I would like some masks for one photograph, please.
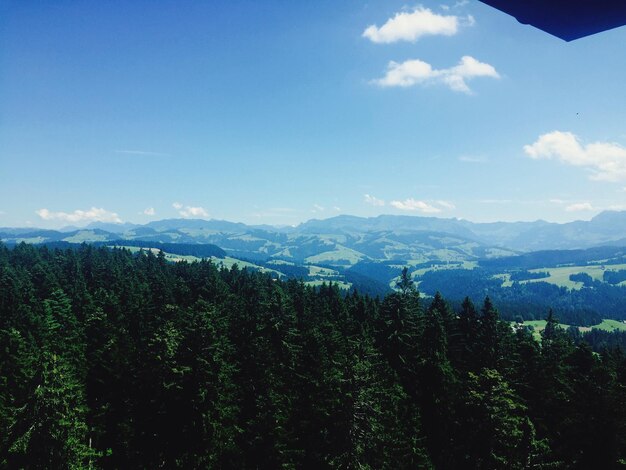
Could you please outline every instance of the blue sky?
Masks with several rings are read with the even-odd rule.
[[[603,210],[626,208],[626,27],[567,43],[477,2],[325,1],[31,1],[0,0],[0,225],[56,227],[86,224],[94,220],[144,222],[171,217],[217,218],[250,223],[289,224],[341,214],[372,216],[384,213],[464,218],[476,221],[545,219],[558,222],[589,218]]]

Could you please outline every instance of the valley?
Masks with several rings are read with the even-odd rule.
[[[620,320],[626,318],[626,287],[626,249],[622,248],[626,231],[626,212],[603,212],[588,222],[579,221],[563,224],[542,222],[490,223],[473,223],[466,220],[385,215],[371,218],[339,216],[323,220],[314,219],[294,227],[254,226],[218,220],[172,219],[151,222],[145,225],[93,223],[84,228],[68,227],[61,230],[49,230],[8,228],[0,229],[0,239],[8,246],[24,243],[43,244],[51,248],[76,247],[83,243],[111,247],[123,247],[135,252],[144,249],[163,251],[166,259],[175,262],[211,259],[216,265],[229,269],[235,266],[267,273],[276,278],[301,280],[308,285],[317,286],[332,282],[342,289],[381,297],[395,289],[402,268],[407,267],[423,297],[432,297],[438,290],[453,303],[459,304],[465,296],[491,296],[500,307],[504,318],[513,319],[519,315],[525,320],[542,320],[548,308],[553,308],[562,320],[584,327],[599,323],[605,318]]]

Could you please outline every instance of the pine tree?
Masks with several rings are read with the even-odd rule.
[[[79,329],[72,314],[69,299],[60,291],[54,291],[51,298],[45,301],[43,342],[39,362],[39,370],[28,402],[22,407],[11,431],[12,438],[9,451],[15,454],[14,458],[27,468],[84,468],[90,466],[97,453],[91,449],[85,417],[87,411],[84,399],[84,383],[78,368],[82,365],[80,337]]]
[[[26,468],[58,468],[79,469],[91,467],[98,454],[90,448],[87,425],[85,421],[86,409],[81,385],[73,374],[72,368],[61,355],[45,352],[41,361],[40,382],[33,392],[32,399],[25,406],[15,425],[24,431],[11,446],[10,452],[21,454],[21,464]]]
[[[479,355],[478,344],[479,326],[478,315],[472,301],[466,296],[461,306],[457,324],[457,335],[451,338],[450,353],[451,359],[457,368],[464,372],[470,371],[479,372]]]
[[[422,421],[427,438],[426,441],[435,467],[446,468],[450,466],[450,453],[446,451],[451,445],[453,419],[453,400],[456,378],[448,357],[448,339],[445,327],[445,319],[448,314],[448,308],[441,295],[437,293],[433,301],[422,318],[418,372],[421,382],[419,393],[419,399]]]
[[[534,427],[526,415],[526,408],[497,370],[484,369],[480,375],[469,373],[464,394],[464,402],[461,408],[459,417],[462,427],[462,449],[460,453],[464,458],[461,462],[457,462],[456,468],[489,469],[520,469],[532,468],[534,454],[537,448]]]
[[[380,349],[392,368],[397,373],[406,392],[413,397],[417,396],[417,391],[419,379],[416,369],[419,354],[420,324],[421,311],[419,293],[408,273],[408,269],[404,267],[398,286],[400,291],[387,295],[382,304],[376,326],[377,347]]]

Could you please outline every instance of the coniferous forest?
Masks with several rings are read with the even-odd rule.
[[[526,328],[515,329],[500,319],[497,309],[488,298],[467,300],[454,312],[440,295],[422,299],[405,271],[397,290],[383,299],[342,292],[334,284],[310,287],[297,280],[281,281],[260,273],[237,269],[220,269],[209,261],[170,263],[161,255],[85,245],[77,250],[59,250],[21,244],[12,249],[0,246],[0,467],[33,469],[98,468],[113,469],[204,468],[505,469],[552,468],[601,469],[622,468],[626,463],[626,358],[618,347],[591,348],[586,341],[561,329],[551,313],[540,342]]]

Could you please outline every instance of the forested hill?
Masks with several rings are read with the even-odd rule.
[[[258,272],[219,268],[209,261],[169,263],[162,254],[85,246],[65,251],[20,244],[10,251],[0,245],[0,468],[134,468],[307,468],[436,469],[622,468],[626,454],[626,359],[618,349],[594,352],[578,337],[575,343],[550,315],[539,344],[525,327],[515,330],[501,320],[490,299],[480,299],[476,308],[468,298],[456,312],[439,296],[424,304],[405,270],[397,291],[380,300],[342,292],[334,285],[311,287],[295,280],[284,282]]]

